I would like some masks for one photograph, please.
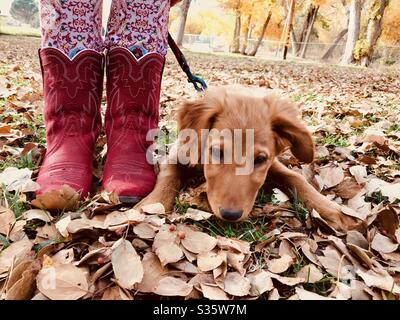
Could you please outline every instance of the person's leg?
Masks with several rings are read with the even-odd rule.
[[[38,182],[41,188],[37,193],[37,199],[40,203],[43,194],[60,190],[66,185],[72,188],[83,196],[88,194],[91,186],[93,153],[95,141],[101,128],[101,120],[100,109],[102,90],[104,57],[102,53],[103,45],[101,37],[101,0],[40,0],[42,39],[42,47],[39,51],[43,80],[44,108],[44,114],[46,129],[47,148],[44,160],[39,171]],[[48,209],[58,209],[56,205]]]
[[[76,55],[79,51],[86,49],[94,50],[101,53],[104,49],[104,46],[101,34],[102,16],[102,0],[40,0],[40,19],[42,39],[42,48],[46,48],[50,47],[59,49],[71,58]]]
[[[115,191],[124,202],[136,202],[151,192],[154,187],[156,179],[153,167],[146,159],[146,151],[152,142],[145,139],[149,131],[158,127],[160,91],[161,81],[167,49],[168,23],[170,0],[113,0],[106,37],[106,44],[109,49],[107,60],[107,108],[105,120],[108,152],[103,177],[103,188],[107,191]]]

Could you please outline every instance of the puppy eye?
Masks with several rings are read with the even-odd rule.
[[[257,156],[254,160],[254,165],[255,167],[259,166],[263,164],[267,161],[267,157],[263,155],[261,155]]]
[[[222,150],[221,149],[216,147],[212,147],[211,150],[211,154],[213,159],[217,161],[221,161],[222,160],[224,155]]]

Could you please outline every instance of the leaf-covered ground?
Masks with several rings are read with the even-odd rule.
[[[235,83],[278,89],[295,101],[302,103],[303,118],[314,135],[317,146],[317,158],[312,165],[302,165],[288,155],[285,159],[286,164],[301,172],[319,190],[332,199],[349,207],[346,213],[364,221],[368,228],[343,234],[334,230],[314,212],[309,212],[296,196],[292,202],[277,189],[271,194],[259,193],[251,221],[235,224],[222,223],[210,215],[202,186],[193,185],[182,191],[176,202],[175,211],[166,213],[158,204],[147,207],[142,213],[123,206],[112,196],[99,192],[73,212],[49,212],[32,207],[33,191],[37,187],[35,180],[45,143],[42,109],[41,79],[37,56],[38,38],[0,36],[0,258],[0,299],[135,299],[169,297],[224,299],[400,299],[400,230],[399,226],[400,174],[400,84],[398,69],[374,70],[277,62],[235,57],[187,53],[192,68],[213,85]],[[162,98],[161,125],[165,131],[175,131],[174,111],[179,102],[195,94],[170,55],[165,69]],[[101,176],[105,140],[102,134],[97,143],[97,165],[94,171],[97,184]]]

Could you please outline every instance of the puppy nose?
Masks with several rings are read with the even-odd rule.
[[[229,210],[224,208],[220,208],[219,210],[221,215],[223,219],[231,221],[235,221],[239,219],[242,215],[243,214],[243,210]]]

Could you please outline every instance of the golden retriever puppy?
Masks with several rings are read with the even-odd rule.
[[[194,101],[187,101],[179,109],[177,115],[178,128],[180,132],[179,139],[175,151],[171,152],[167,161],[160,164],[160,170],[154,190],[135,207],[139,208],[146,204],[161,202],[168,211],[173,208],[175,198],[184,182],[193,175],[199,173],[204,175],[208,200],[214,214],[219,218],[230,221],[238,221],[246,219],[252,210],[259,189],[265,185],[277,186],[289,195],[291,190],[295,192],[310,210],[314,209],[337,230],[345,230],[349,226],[355,225],[355,221],[350,217],[343,214],[340,205],[326,198],[310,185],[303,176],[289,169],[279,161],[278,157],[285,149],[290,148],[293,155],[302,162],[309,163],[314,159],[314,145],[311,135],[298,116],[298,106],[287,100],[262,89],[235,85],[210,88],[204,96]]]

